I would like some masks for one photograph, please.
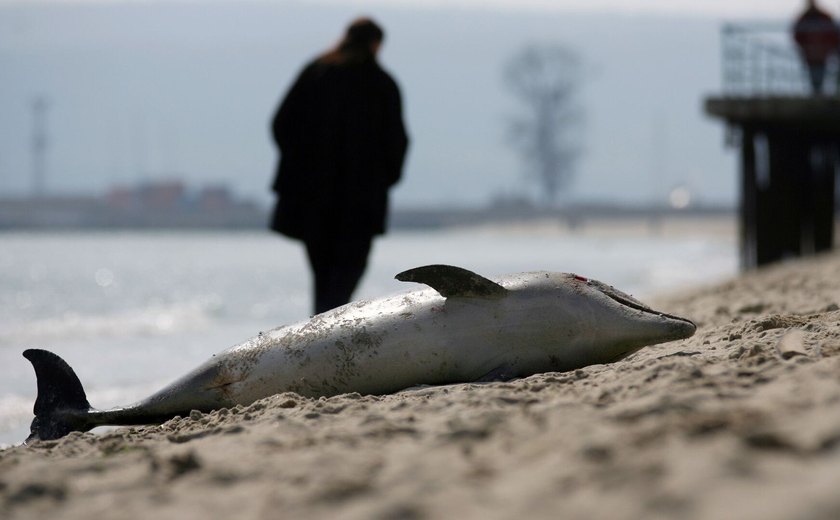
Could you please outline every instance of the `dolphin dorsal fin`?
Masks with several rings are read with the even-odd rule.
[[[500,285],[466,269],[454,266],[438,264],[419,267],[404,271],[395,276],[396,280],[423,283],[433,288],[446,298],[457,297],[502,298],[509,291]]]

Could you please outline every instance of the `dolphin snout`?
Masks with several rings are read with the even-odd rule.
[[[697,327],[695,323],[688,319],[675,316],[662,314],[661,316],[666,320],[668,340],[669,341],[688,338],[694,335]]]

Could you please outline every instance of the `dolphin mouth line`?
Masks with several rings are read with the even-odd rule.
[[[644,313],[678,321],[690,324],[696,326],[694,322],[686,318],[657,311],[651,308],[627,294],[617,290],[613,287],[594,280],[589,280],[589,283],[595,285],[604,294],[615,301],[623,305],[640,311]]]
[[[634,309],[641,311],[645,313],[686,323],[693,325],[695,325],[694,322],[686,318],[661,312],[655,310],[644,305],[637,304],[633,301],[624,299],[615,295],[608,294],[608,296],[619,303]]]

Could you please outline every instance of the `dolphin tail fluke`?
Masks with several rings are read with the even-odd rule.
[[[23,356],[31,362],[36,373],[38,394],[34,407],[35,417],[30,427],[31,433],[26,441],[57,439],[73,431],[87,431],[93,427],[87,417],[90,406],[81,383],[73,370],[61,357],[46,350],[28,349],[23,352]]]

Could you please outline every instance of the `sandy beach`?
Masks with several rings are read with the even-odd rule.
[[[506,383],[468,384],[410,390],[387,396],[346,395],[313,401],[293,394],[276,395],[248,406],[177,418],[162,425],[119,429],[101,434],[85,433],[0,451],[0,516],[10,519],[27,518],[341,518],[364,519],[483,518],[724,518],[801,519],[840,518],[840,254],[777,265],[716,284],[645,302],[660,310],[694,319],[699,329],[693,338],[644,349],[622,361],[563,373],[548,373]]]

